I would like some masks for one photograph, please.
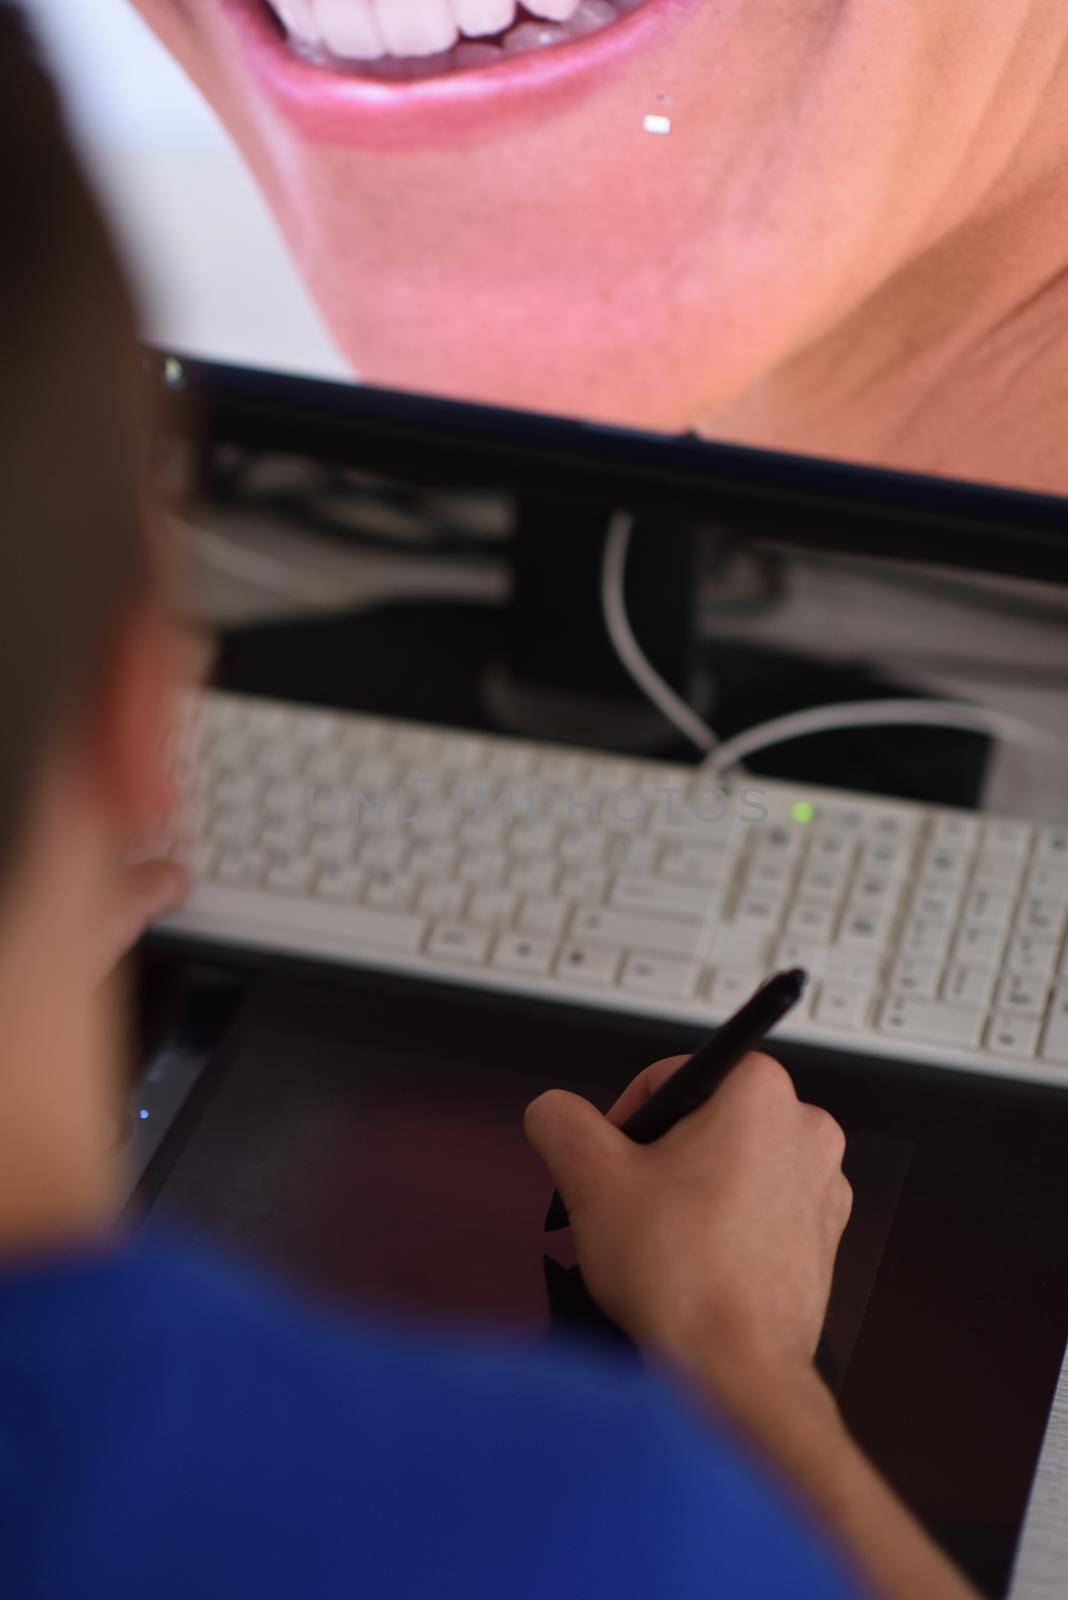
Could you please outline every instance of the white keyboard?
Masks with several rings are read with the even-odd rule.
[[[213,693],[189,703],[176,757],[189,802],[172,849],[188,857],[198,878],[190,901],[160,925],[168,933],[227,947],[286,954],[708,1026],[730,1014],[775,967],[803,965],[813,977],[803,1004],[781,1027],[781,1036],[831,1048],[1068,1086],[1068,828],[749,778],[725,792],[696,769]]]

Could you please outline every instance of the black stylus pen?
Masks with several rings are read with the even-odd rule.
[[[801,998],[808,976],[803,969],[795,968],[772,977],[729,1019],[723,1023],[671,1077],[625,1122],[621,1131],[638,1144],[651,1144],[709,1099],[732,1068],[764,1038]],[[568,1226],[568,1214],[560,1193],[554,1192],[545,1221],[545,1231],[555,1231]]]

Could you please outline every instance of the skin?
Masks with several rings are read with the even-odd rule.
[[[1062,224],[1068,208],[1068,7],[1048,0],[680,0],[655,42],[571,107],[427,147],[364,149],[313,142],[284,120],[249,78],[218,0],[133,0],[220,113],[269,199],[328,324],[362,376],[387,385],[589,417],[1068,491],[1068,232]],[[668,98],[674,126],[670,138],[649,138],[641,124],[657,93]]]

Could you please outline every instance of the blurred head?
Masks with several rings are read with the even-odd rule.
[[[108,237],[72,156],[56,103],[14,9],[0,5],[0,203],[8,220],[0,256],[0,316],[4,357],[0,370],[0,484],[4,513],[0,555],[0,928],[7,892],[30,861],[46,817],[64,824],[51,843],[59,853],[93,845],[102,860],[147,823],[150,811],[167,800],[149,755],[148,725],[161,711],[163,638],[146,529],[144,400],[131,304]]]

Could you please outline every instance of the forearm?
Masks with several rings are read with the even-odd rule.
[[[727,1383],[722,1373],[700,1370],[695,1371],[699,1384],[721,1415],[725,1409],[737,1427],[754,1442],[785,1479],[811,1504],[819,1519],[829,1529],[872,1594],[884,1600],[977,1600],[977,1593],[927,1535],[849,1436],[835,1402],[813,1370],[786,1384],[755,1374],[740,1381],[736,1371]]]

